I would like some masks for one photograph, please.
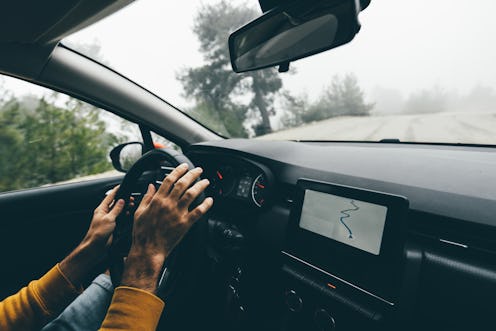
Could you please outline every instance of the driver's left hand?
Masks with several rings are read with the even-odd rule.
[[[82,244],[87,243],[92,246],[102,255],[106,254],[107,250],[110,245],[111,237],[116,225],[116,218],[122,211],[124,207],[124,199],[119,199],[116,203],[114,200],[119,187],[119,185],[112,189],[112,191],[108,194],[94,211],[92,220],[88,232],[83,240]]]
[[[92,278],[98,271],[93,269],[98,265],[108,256],[108,250],[111,240],[111,236],[115,227],[115,223],[117,216],[121,213],[124,208],[124,199],[119,199],[118,201],[114,201],[119,186],[116,186],[103,200],[100,204],[94,211],[92,220],[88,231],[81,243],[60,263],[60,268],[63,273],[75,285],[81,285]]]

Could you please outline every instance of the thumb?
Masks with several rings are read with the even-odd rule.
[[[146,207],[151,201],[153,197],[156,192],[155,186],[153,184],[149,184],[148,187],[146,194],[144,195],[139,207],[140,208]]]

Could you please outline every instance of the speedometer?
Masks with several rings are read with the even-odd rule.
[[[254,181],[252,185],[252,188],[251,193],[253,202],[259,207],[263,206],[267,200],[268,192],[267,181],[266,177],[262,174],[260,174]]]

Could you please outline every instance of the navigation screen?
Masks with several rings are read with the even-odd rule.
[[[299,226],[304,229],[376,255],[379,255],[387,212],[387,208],[383,206],[353,199],[337,196],[306,189]]]

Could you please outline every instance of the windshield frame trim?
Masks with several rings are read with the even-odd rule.
[[[186,112],[182,110],[177,106],[174,105],[142,85],[138,83],[107,65],[102,63],[99,61],[64,44],[63,40],[56,46],[58,46],[75,53],[101,66],[125,79],[150,94],[167,104],[168,106],[181,113],[190,119],[203,127],[220,138],[226,139],[228,138],[219,133],[206,126],[194,118]]]

